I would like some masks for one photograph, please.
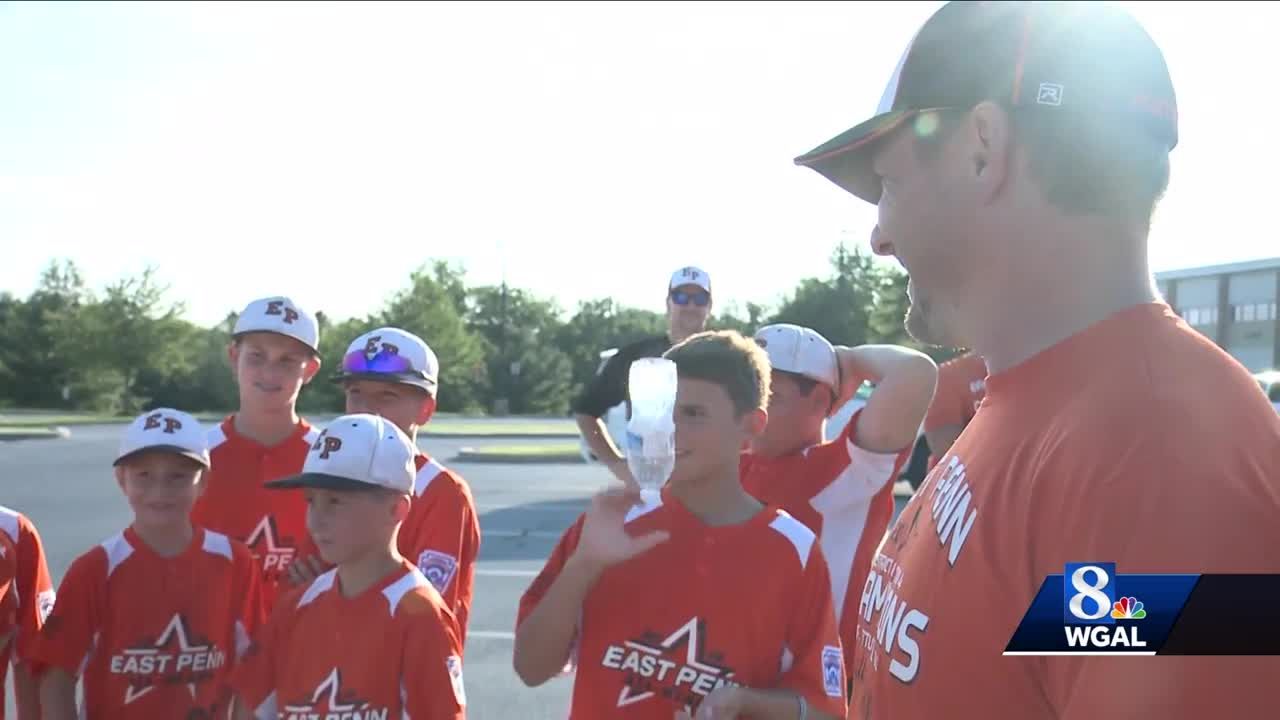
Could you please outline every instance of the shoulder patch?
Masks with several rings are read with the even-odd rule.
[[[434,550],[423,550],[417,559],[417,568],[440,594],[445,594],[457,572],[458,562],[456,557],[450,554]]]

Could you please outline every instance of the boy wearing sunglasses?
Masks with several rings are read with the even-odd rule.
[[[470,488],[464,479],[417,448],[418,430],[429,422],[437,407],[439,362],[436,355],[421,338],[400,328],[384,327],[368,332],[350,343],[335,380],[344,386],[347,413],[378,415],[393,423],[414,443],[416,476],[408,514],[399,530],[397,543],[400,554],[415,564],[437,590],[456,617],[461,641],[465,640],[474,583],[474,566],[480,543],[478,515]],[[311,581],[325,566],[317,554],[291,569],[295,582]]]
[[[676,270],[669,279],[666,302],[667,333],[663,335],[647,337],[620,348],[574,401],[572,408],[582,436],[594,456],[627,486],[635,486],[625,458],[612,441],[602,419],[611,408],[627,401],[627,381],[631,363],[637,359],[662,356],[667,350],[691,336],[705,330],[712,306],[710,275],[700,268],[688,266]]]

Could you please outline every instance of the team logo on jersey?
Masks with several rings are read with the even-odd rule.
[[[824,646],[821,657],[824,690],[828,696],[838,698],[843,696],[844,689],[843,674],[843,656],[840,646]]]
[[[56,603],[56,591],[53,589],[48,589],[38,593],[37,598],[37,609],[41,624],[45,623],[52,612]]]
[[[265,514],[245,541],[255,558],[259,561],[266,577],[274,582],[292,561],[296,550],[291,543],[285,542],[286,538],[281,538],[277,529],[274,516]]]
[[[309,699],[285,704],[279,714],[279,720],[327,720],[331,718],[335,720],[389,720],[389,709],[385,707],[376,708],[349,689],[343,691],[340,671],[335,667],[318,685]]]
[[[417,565],[420,571],[442,595],[445,592],[454,576],[457,568],[457,561],[454,556],[433,550],[426,550],[419,555]]]
[[[462,707],[466,707],[466,699],[463,675],[462,662],[460,657],[451,655],[447,659],[447,667],[450,678],[452,688],[458,705]]]
[[[184,617],[179,612],[175,614],[156,639],[143,641],[112,656],[110,662],[110,673],[130,676],[123,703],[128,705],[146,695],[158,685],[186,685],[192,697],[196,697],[196,684],[209,678],[226,663],[226,653],[205,638],[193,636]]]
[[[623,672],[623,686],[618,697],[617,706],[622,707],[660,696],[694,709],[711,691],[723,686],[734,685],[732,669],[724,665],[722,653],[706,650],[706,621],[694,617],[671,634],[664,636],[651,631],[645,632],[637,639],[611,645],[605,650],[601,663],[604,668]]]

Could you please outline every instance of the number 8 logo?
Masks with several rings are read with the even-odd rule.
[[[1109,585],[1110,578],[1103,568],[1096,566],[1085,566],[1076,569],[1072,574],[1071,579],[1072,587],[1078,592],[1069,600],[1069,609],[1072,615],[1078,618],[1088,620],[1097,620],[1106,616],[1111,609],[1111,599],[1101,590]],[[1096,610],[1092,613],[1086,613],[1084,609],[1084,598],[1088,598],[1094,602]],[[1095,576],[1095,582],[1091,584],[1085,580],[1088,572],[1093,572]]]

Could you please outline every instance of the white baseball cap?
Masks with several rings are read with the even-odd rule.
[[[796,374],[829,385],[835,393],[839,391],[840,376],[837,357],[833,345],[820,334],[812,329],[792,324],[774,324],[760,328],[755,335],[756,342],[767,352],[772,369]]]
[[[300,474],[265,483],[265,487],[283,489],[309,487],[336,490],[365,490],[373,488],[384,488],[408,494],[412,492],[416,475],[415,450],[411,441],[394,423],[379,416],[370,414],[351,414],[338,417],[326,426],[309,450]]]
[[[319,329],[315,317],[301,308],[288,297],[280,296],[273,296],[252,301],[238,317],[232,334],[233,338],[252,332],[267,332],[286,336],[301,342],[313,351],[318,353]]]
[[[134,419],[125,431],[114,465],[118,465],[128,458],[149,450],[167,451],[187,457],[201,464],[207,469],[211,464],[208,449],[206,431],[194,417],[184,412],[169,408],[159,408],[143,414]]]
[[[696,285],[711,294],[711,282],[708,274],[703,270],[699,268],[691,266],[686,266],[675,271],[671,276],[668,290],[672,289],[685,285]]]
[[[351,379],[365,379],[405,384],[421,388],[434,395],[437,391],[439,366],[437,356],[421,338],[404,330],[391,327],[384,327],[363,334],[349,345],[334,379],[339,382]]]

